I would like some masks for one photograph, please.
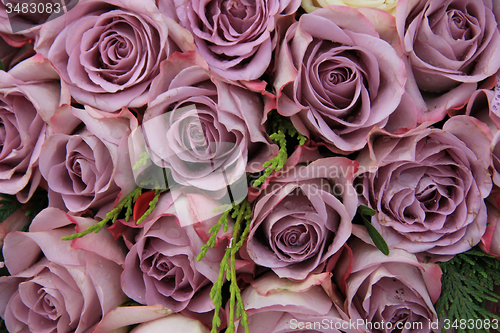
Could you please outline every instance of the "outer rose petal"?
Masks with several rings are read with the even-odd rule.
[[[152,321],[170,315],[172,311],[160,305],[155,305],[151,306],[140,306],[118,307],[106,314],[101,321],[91,333],[107,333],[121,328],[125,328],[128,326]]]
[[[352,7],[356,8],[363,7],[368,7],[375,8],[391,13],[393,16],[395,13],[397,2],[399,0],[348,0],[302,0],[302,7],[309,13],[317,9],[327,7],[333,5],[343,5]]]
[[[342,311],[334,305],[323,289],[319,286],[314,286],[304,289],[298,286],[294,286],[295,282],[284,279],[272,278],[273,273],[269,273],[260,278],[273,281],[273,290],[265,293],[265,295],[261,294],[252,286],[247,287],[242,293],[242,298],[248,317],[250,332],[268,332],[273,333],[290,331],[299,328],[293,325],[300,322],[307,323],[322,323],[325,319],[329,324],[331,320],[334,324],[330,325],[327,328],[320,326],[321,332],[341,332],[334,328],[336,323],[342,325],[348,319]],[[344,324],[342,331],[350,333],[358,332],[362,332],[362,326],[357,329],[351,329],[349,325]],[[236,332],[240,333],[245,331],[238,320]],[[258,280],[254,283],[265,288],[265,283]],[[312,332],[319,332],[316,325]]]
[[[158,319],[140,325],[132,330],[131,333],[147,333],[182,332],[205,333],[210,333],[209,329],[200,322],[196,320],[185,317],[180,314],[174,314]]]

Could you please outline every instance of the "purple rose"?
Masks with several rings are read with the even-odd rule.
[[[337,153],[347,153],[359,150],[366,145],[366,136],[373,126],[384,127],[400,103],[404,90],[406,75],[403,62],[391,45],[380,38],[373,25],[359,10],[344,6],[333,6],[302,15],[299,21],[289,28],[283,41],[279,48],[274,85],[277,93],[278,113],[290,117],[295,127],[303,134],[313,139],[325,142],[328,148]],[[392,16],[382,12],[384,18]]]
[[[273,51],[276,45],[278,36],[277,31],[280,18],[293,15],[300,6],[300,1],[296,0],[242,1],[238,0],[234,1],[213,0],[209,1],[192,0],[162,0],[158,6],[170,6],[172,1],[182,25],[188,29],[193,35],[197,49],[210,66],[210,70],[229,80],[250,80],[259,78],[265,71],[271,62]]]
[[[239,87],[211,78],[207,71],[206,64],[196,52],[177,53],[162,63],[161,73],[153,82],[150,92],[152,101],[148,104],[143,121],[142,128],[150,157],[156,165],[170,170],[174,181],[179,184],[193,186],[203,190],[214,191],[224,189],[245,176],[245,171],[254,172],[262,170],[262,164],[269,159],[276,149],[270,145],[261,125],[264,107],[259,95]]]
[[[351,234],[351,221],[357,209],[357,194],[352,185],[352,175],[357,169],[357,164],[345,158],[335,157],[316,160],[307,166],[301,165],[292,168],[272,179],[256,201],[254,207],[252,225],[246,248],[250,257],[256,264],[270,268],[279,276],[299,280],[303,279],[327,260],[331,256],[341,249]]]
[[[196,261],[196,257],[204,242],[197,235],[193,225],[195,219],[186,197],[176,198],[175,206],[170,192],[161,197],[153,215],[149,216],[140,232],[136,238],[136,242],[130,249],[126,257],[124,269],[121,279],[122,288],[126,295],[140,304],[151,305],[161,304],[175,312],[181,311],[186,309],[198,313],[207,312],[213,309],[213,305],[209,295],[211,283],[218,278],[219,263],[223,255],[223,246],[210,250],[202,261]],[[178,208],[180,218],[172,214],[174,207]]]
[[[120,189],[115,183],[114,178],[118,166],[118,148],[121,144],[126,147],[128,134],[131,128],[137,126],[135,117],[127,112],[123,112],[121,117],[107,118],[95,118],[90,114],[99,117],[99,113],[91,108],[85,110],[73,108],[73,114],[83,120],[87,127],[75,134],[53,133],[46,139],[40,158],[40,170],[49,187],[49,202],[50,206],[62,208],[66,207],[70,212],[81,212],[89,208],[97,209],[115,200]],[[51,123],[61,122],[57,115],[51,119]]]
[[[399,0],[396,12],[397,29],[403,45],[403,49],[408,57],[408,80],[407,89],[421,111],[420,122],[442,120],[448,109],[462,106],[476,89],[477,83],[496,73],[500,67],[500,59],[497,55],[500,51],[500,34],[498,27],[500,11],[493,0],[455,0],[419,1]]]
[[[112,112],[120,110],[123,106],[140,107],[146,104],[147,91],[152,79],[159,73],[159,64],[171,54],[182,49],[195,49],[190,34],[171,19],[161,15],[153,0],[138,1],[132,0],[111,0],[93,1],[83,0],[73,9],[64,15],[43,25],[34,48],[49,59],[60,73],[62,78],[68,85],[72,95],[79,103],[91,106],[103,111]]]
[[[438,318],[433,305],[439,297],[441,290],[441,268],[436,264],[423,264],[418,262],[416,256],[403,250],[391,250],[390,254],[386,256],[374,246],[356,240],[349,245],[353,251],[352,271],[347,280],[347,286],[345,302],[345,310],[353,322],[367,322],[366,328],[371,332],[376,333],[403,332],[434,332],[438,330],[437,323]],[[341,258],[334,273],[334,277],[343,271],[343,267],[350,262]]]
[[[500,186],[500,117],[499,100],[500,96],[496,96],[495,91],[491,90],[479,89],[472,94],[465,109],[465,114],[473,117],[483,122],[488,128],[483,130],[490,138],[491,142],[490,148],[491,156],[491,161],[492,179],[495,185]]]
[[[41,56],[38,55],[22,62],[8,72],[0,71],[0,193],[17,194],[18,200],[25,202],[31,197],[41,180],[41,175],[38,169],[38,161],[42,145],[45,139],[46,122],[62,104],[69,103],[69,96],[61,83],[57,73],[48,61]]]
[[[361,176],[364,200],[378,212],[372,219],[372,223],[380,232],[390,247],[401,248],[413,253],[426,252],[431,254],[452,255],[466,251],[478,243],[486,229],[486,208],[484,200],[491,191],[492,183],[488,168],[490,164],[490,140],[484,132],[486,126],[473,117],[463,116],[455,116],[446,122],[441,129],[420,127],[403,135],[392,135],[375,128],[368,137],[368,147],[360,153],[357,159],[360,163],[360,170],[365,171]]]
[[[2,295],[0,299],[0,313],[9,332],[71,332],[82,333],[87,332],[100,321],[102,316],[122,303],[125,297],[119,286],[119,281],[124,254],[109,232],[105,230],[74,241],[62,241],[61,237],[68,236],[76,231],[72,223],[77,223],[79,230],[96,223],[93,219],[70,216],[55,208],[47,208],[37,215],[31,224],[29,232],[11,232],[5,239],[3,250],[6,266],[12,276],[0,277],[0,288]]]

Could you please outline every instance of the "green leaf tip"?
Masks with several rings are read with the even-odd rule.
[[[376,211],[369,207],[362,205],[358,207],[358,211],[361,217],[369,235],[377,248],[384,254],[387,256],[391,253],[390,252],[388,245],[382,236],[379,232],[373,225],[369,219],[365,216],[374,216],[376,213]]]
[[[134,202],[135,202],[142,192],[142,188],[139,187],[135,189],[124,198],[114,209],[107,213],[105,218],[96,224],[88,227],[84,231],[67,236],[60,238],[64,241],[67,241],[83,237],[88,234],[92,232],[98,233],[108,222],[114,223],[124,208],[126,209],[126,221],[131,216]]]

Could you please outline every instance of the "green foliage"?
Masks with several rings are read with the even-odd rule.
[[[262,165],[265,169],[264,174],[257,179],[251,186],[257,187],[261,185],[273,172],[281,170],[289,156],[287,148],[287,142],[293,141],[293,139],[298,140],[299,145],[303,145],[306,142],[307,138],[299,133],[294,127],[290,120],[280,115],[273,109],[269,114],[269,118],[268,120],[270,137],[280,148],[277,156],[266,162]]]
[[[0,69],[1,71],[5,71],[5,67],[2,61],[0,59]]]
[[[228,229],[228,216],[231,211],[231,216],[235,221],[232,238],[228,247],[226,248],[224,256],[220,264],[219,276],[212,288],[210,295],[215,307],[211,333],[217,333],[217,329],[221,324],[221,320],[219,316],[220,309],[223,305],[222,296],[222,289],[225,278],[230,282],[229,317],[229,324],[225,333],[234,333],[235,318],[239,317],[241,325],[244,327],[246,333],[249,333],[247,316],[241,296],[240,290],[237,282],[235,264],[236,258],[236,254],[243,244],[250,232],[251,210],[248,200],[244,200],[240,204],[233,206],[232,210],[228,210],[223,213],[217,224],[210,228],[211,235],[209,241],[202,246],[202,250],[196,259],[199,261],[203,259],[209,247],[214,247],[217,234],[221,227],[226,233]],[[243,223],[245,223],[244,231],[240,234]]]
[[[107,213],[105,218],[101,221],[94,225],[90,226],[82,232],[63,237],[62,240],[71,240],[82,237],[93,232],[97,233],[109,222],[114,223],[124,208],[126,209],[125,216],[125,220],[128,221],[133,212],[133,205],[142,192],[142,188],[136,188],[121,201],[114,209]],[[152,208],[150,207],[148,210]]]
[[[42,210],[48,206],[48,195],[46,191],[36,191],[27,203],[25,204],[20,203],[15,196],[4,194],[0,194],[0,222],[2,222],[19,209],[23,207],[25,210],[25,215],[29,217],[28,222],[21,231],[28,231],[30,223],[36,215]]]
[[[135,163],[133,167],[133,170],[138,170],[141,166],[145,166],[146,165],[148,160],[150,157],[148,153],[149,152],[143,152],[139,155],[140,159],[140,160]]]
[[[17,200],[16,196],[9,195],[5,194],[0,194],[0,222],[4,221],[6,219],[16,211],[22,207],[22,204]]]
[[[361,217],[366,228],[368,233],[376,246],[383,254],[388,255],[390,254],[389,248],[382,236],[378,231],[367,217],[368,216],[374,216],[376,213],[376,211],[364,205],[360,205],[358,208],[358,212]]]
[[[26,207],[26,211],[25,215],[29,217],[29,219],[30,223],[22,230],[24,231],[28,231],[29,225],[36,215],[41,211],[47,207],[48,207],[48,195],[47,191],[42,190],[44,191],[36,191],[25,206]]]
[[[467,252],[459,254],[449,261],[440,263],[439,264],[443,272],[441,281],[442,285],[441,296],[436,304],[436,308],[441,321],[448,319],[451,324],[456,320],[461,321],[492,319],[500,320],[498,316],[485,309],[485,305],[487,301],[496,303],[500,301],[500,297],[493,291],[495,285],[500,285],[500,260],[483,252],[476,248]],[[475,332],[473,333],[485,332],[484,328],[481,329],[473,328],[462,329],[458,328],[456,332]],[[442,332],[445,332],[444,326]]]

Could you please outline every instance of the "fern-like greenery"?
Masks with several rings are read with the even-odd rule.
[[[464,253],[459,254],[448,262],[438,263],[443,272],[441,281],[442,285],[441,295],[436,305],[437,311],[442,323],[445,322],[447,327],[443,326],[442,332],[445,332],[445,328],[451,328],[455,329],[457,333],[468,332],[481,333],[489,331],[482,328],[471,326],[464,329],[455,324],[462,322],[472,322],[497,319],[500,324],[500,317],[485,309],[485,306],[488,301],[496,303],[500,301],[500,297],[493,291],[495,285],[500,285],[500,260],[483,252],[476,247]]]
[[[224,212],[218,222],[210,230],[211,235],[207,243],[202,246],[202,250],[196,259],[199,261],[203,259],[209,247],[214,247],[217,234],[221,227],[226,231],[228,230],[228,216],[231,212],[231,217],[235,220],[232,237],[220,265],[219,275],[217,280],[212,287],[210,295],[215,307],[211,333],[217,333],[217,329],[221,324],[221,320],[219,316],[220,310],[223,305],[222,288],[226,278],[230,282],[229,319],[229,323],[225,333],[235,333],[235,322],[236,318],[240,318],[240,323],[244,328],[246,333],[249,333],[247,317],[237,280],[235,264],[236,260],[236,254],[242,246],[250,231],[251,217],[252,216],[250,204],[246,199],[231,209]]]
[[[268,116],[268,121],[269,125],[268,132],[270,134],[270,138],[279,146],[279,151],[277,156],[266,162],[262,165],[265,169],[264,174],[257,179],[251,186],[257,187],[261,185],[273,172],[281,170],[288,159],[289,154],[287,148],[287,143],[291,141],[297,140],[298,144],[302,145],[307,141],[307,137],[304,136],[297,131],[289,119],[280,115],[273,109]]]

